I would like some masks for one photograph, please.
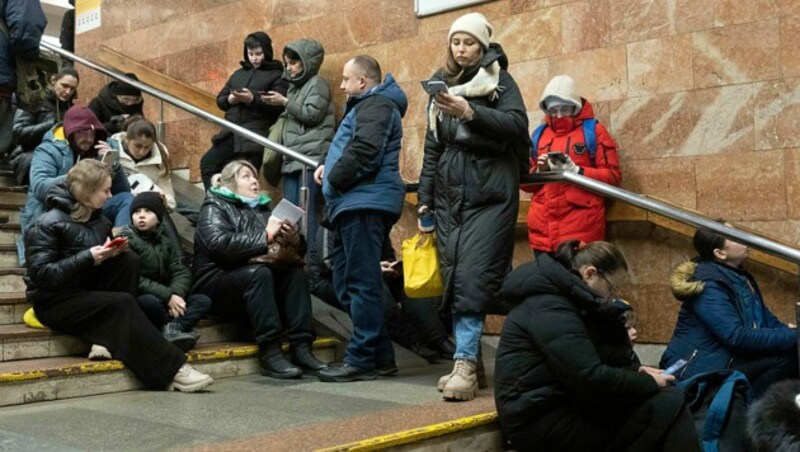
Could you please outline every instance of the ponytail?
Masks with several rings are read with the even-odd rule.
[[[554,256],[555,260],[570,270],[577,272],[584,266],[594,266],[599,271],[604,274],[612,274],[620,270],[628,272],[628,265],[625,257],[619,249],[613,244],[603,241],[598,241],[587,243],[576,240],[570,240],[561,243],[558,247]]]

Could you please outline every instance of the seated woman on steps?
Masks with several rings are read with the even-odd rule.
[[[257,169],[246,160],[235,160],[225,165],[219,177],[212,178],[212,186],[201,208],[195,233],[195,249],[192,292],[208,295],[213,301],[210,313],[233,320],[245,320],[253,327],[255,339],[259,347],[259,359],[264,375],[283,379],[300,378],[304,372],[315,373],[327,367],[311,353],[311,345],[315,338],[312,316],[308,278],[302,267],[302,252],[306,245],[297,227],[272,215],[269,206],[270,198],[260,193]],[[287,361],[282,354],[280,339],[284,331],[290,343],[292,359],[296,365]]]
[[[27,300],[31,302],[41,323],[57,331],[75,336],[86,342],[103,346],[117,359],[121,361],[150,389],[163,390],[169,387],[185,392],[195,392],[213,383],[213,379],[186,364],[186,358],[180,350],[167,342],[140,309],[134,297],[138,281],[138,258],[135,253],[127,252],[127,242],[110,240],[111,224],[99,211],[110,198],[111,173],[106,165],[93,159],[82,160],[70,169],[64,182],[56,184],[48,190],[45,204],[46,212],[33,223],[25,234],[27,273],[25,277]]]

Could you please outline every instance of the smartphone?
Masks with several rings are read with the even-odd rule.
[[[666,369],[663,372],[664,375],[674,375],[688,364],[688,361],[684,359],[680,359],[674,363]]]
[[[110,150],[103,156],[102,161],[103,163],[108,165],[112,165],[112,166],[118,162],[119,156],[119,151],[111,150]]]
[[[566,158],[565,154],[556,152],[549,152],[547,153],[548,159],[562,163],[566,163]]]
[[[115,248],[123,245],[127,243],[128,242],[127,238],[123,237],[118,237],[113,239],[105,245],[105,248]]]
[[[446,83],[440,80],[424,80],[420,82],[422,87],[429,95],[434,96],[439,93],[447,93],[448,89]]]

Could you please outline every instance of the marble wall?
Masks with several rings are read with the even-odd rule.
[[[800,2],[792,0],[577,0],[497,0],[469,9],[486,15],[496,30],[494,39],[503,45],[511,62],[510,71],[522,88],[532,125],[542,119],[536,104],[546,81],[563,72],[576,78],[581,94],[593,102],[598,116],[619,142],[624,188],[656,196],[715,217],[720,216],[795,244],[800,240],[800,161],[796,153],[800,145],[800,48]],[[277,54],[288,41],[309,35],[321,41],[328,52],[321,74],[336,88],[344,61],[357,54],[372,53],[387,72],[392,72],[410,98],[410,108],[404,121],[405,133],[402,172],[407,180],[417,180],[421,162],[426,99],[417,82],[428,77],[443,61],[448,27],[464,10],[416,19],[412,0],[175,0],[170,2],[105,0],[102,7],[102,28],[77,36],[77,52],[92,58],[101,44],[196,87],[216,94],[242,57],[242,38],[250,31],[264,29],[272,36]],[[609,237],[621,245],[633,262],[630,284],[623,290],[638,308],[643,342],[668,341],[678,307],[665,282],[672,267],[693,255],[688,239],[649,225],[616,223],[609,227]],[[177,167],[190,167],[196,179],[199,160],[216,130],[203,121],[167,107],[167,142]],[[795,278],[752,265],[773,308],[784,321],[793,318],[793,302],[798,296]],[[84,71],[81,89],[82,99],[87,102],[106,80]],[[520,262],[530,256],[521,232],[515,261]],[[405,218],[395,232],[397,237],[412,233],[412,221]],[[157,118],[157,102],[147,98],[146,115]],[[341,105],[343,97],[337,90],[336,103]]]

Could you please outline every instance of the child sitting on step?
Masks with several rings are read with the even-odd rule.
[[[131,228],[122,234],[128,238],[128,246],[140,256],[140,273],[136,299],[146,315],[158,328],[163,328],[164,338],[185,352],[193,348],[200,335],[192,329],[211,307],[211,300],[208,296],[200,294],[187,295],[191,282],[191,273],[183,264],[172,240],[167,236],[163,222],[166,212],[165,206],[161,195],[155,192],[143,192],[136,196],[131,205]]]

